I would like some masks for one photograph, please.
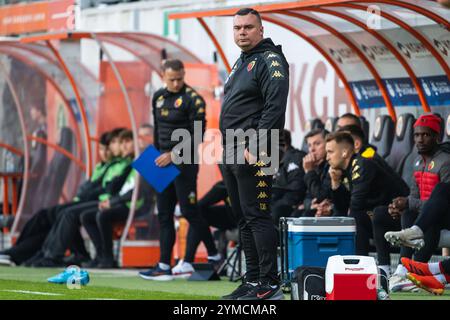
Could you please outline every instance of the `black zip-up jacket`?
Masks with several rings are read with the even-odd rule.
[[[318,203],[319,203],[326,199],[331,199],[331,182],[329,174],[329,166],[327,162],[323,161],[317,168],[306,173],[305,172],[304,180],[307,190],[306,196],[304,204],[305,210],[309,210],[313,199],[316,198]]]
[[[111,197],[117,195],[120,191],[120,190],[126,181],[128,177],[128,176],[133,169],[130,162],[130,164],[126,166],[122,173],[118,176],[116,177],[107,184],[104,189],[105,194],[111,195],[109,196]]]
[[[395,170],[390,166],[389,165],[384,158],[377,153],[377,149],[376,147],[369,144],[365,144],[367,145],[363,145],[359,152],[359,153],[363,158],[370,159],[374,160],[380,166],[390,174],[393,175],[399,176]],[[407,187],[406,182],[403,188]]]
[[[306,173],[305,174],[304,180],[307,187],[307,197],[311,199],[317,198],[317,202],[321,202],[326,199],[329,199],[331,195],[330,191],[331,189],[331,181],[329,175],[329,166],[327,162],[323,161],[317,168]]]
[[[343,173],[343,181],[338,189],[332,191],[333,203],[341,211],[345,208],[349,208],[350,212],[364,212],[371,211],[378,206],[390,204],[393,199],[397,197],[406,197],[409,193],[409,188],[399,175],[383,167],[375,160],[369,158],[365,158],[359,154],[354,154],[348,167]]]
[[[194,147],[194,143],[200,144],[203,139],[203,135],[206,127],[205,112],[206,105],[204,99],[194,90],[186,84],[179,92],[175,93],[169,91],[165,88],[159,89],[153,96],[152,101],[152,105],[154,121],[154,146],[161,152],[167,152],[173,150],[175,154],[180,155],[180,151],[182,147]],[[181,141],[171,141],[171,137],[174,130],[179,129],[187,129],[193,138],[194,130],[194,121],[200,121],[202,125],[202,129],[200,141],[194,141],[194,139],[190,139],[183,141],[181,146],[174,148]],[[190,149],[193,155],[193,151],[198,149]]]
[[[80,201],[93,201],[98,200],[99,196],[105,192],[105,190],[102,186],[102,181],[109,167],[117,163],[120,159],[120,157],[109,162],[103,170],[103,172],[95,181],[89,180],[86,181],[78,188],[76,197]]]
[[[145,179],[140,176],[136,171],[134,179],[139,179],[139,191],[137,199],[136,216],[143,214],[148,213],[154,204],[155,200],[155,192],[153,188],[147,183]],[[132,196],[134,191],[134,185],[133,188],[122,195],[117,193],[110,198],[110,203],[111,207],[115,207],[121,205],[127,205],[128,207],[130,201],[132,200]],[[129,172],[131,173],[131,169]]]
[[[226,141],[226,129],[241,129],[245,131],[249,129],[284,129],[286,106],[289,88],[289,66],[283,54],[280,45],[276,46],[269,37],[261,41],[257,46],[248,52],[242,52],[235,64],[226,82],[224,89],[224,96],[220,118],[220,127],[224,145],[236,146],[236,141]],[[251,143],[256,143],[258,138],[258,133],[251,137]]]
[[[274,176],[272,195],[272,203],[281,203],[292,206],[300,204],[305,197],[306,191],[306,186],[303,180],[305,173],[302,166],[302,159],[306,154],[303,152],[290,146],[284,154],[280,163],[280,167],[278,171]]]

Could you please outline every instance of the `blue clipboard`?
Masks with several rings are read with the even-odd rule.
[[[159,157],[162,154],[152,145],[148,146],[138,158],[132,163],[132,167],[139,172],[146,181],[159,193],[160,193],[181,173],[173,163],[165,167],[158,167],[155,163],[155,159]]]

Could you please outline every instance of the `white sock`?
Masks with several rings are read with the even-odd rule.
[[[435,274],[434,277],[440,282],[444,284],[448,283],[447,282],[445,276],[442,274]]]
[[[441,269],[440,271],[439,263],[428,263],[428,267],[430,271],[433,275],[440,274],[441,274]]]
[[[159,268],[161,268],[163,270],[168,270],[170,269],[170,265],[163,263],[159,262],[158,264]]]
[[[406,268],[401,264],[400,263],[397,267],[395,273],[394,271],[394,275],[396,275],[402,277],[406,277],[407,272],[408,272]]]
[[[212,256],[208,256],[208,260],[219,261],[221,259],[221,255],[222,254],[218,253],[217,254]]]
[[[391,276],[391,272],[390,267],[389,265],[382,265],[378,267],[380,268],[379,269],[383,270],[388,278],[389,277]]]

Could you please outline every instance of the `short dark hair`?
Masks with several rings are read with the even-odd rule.
[[[111,141],[115,138],[119,138],[120,135],[122,131],[127,130],[126,128],[122,127],[118,128],[113,129],[110,133],[111,135]]]
[[[347,132],[351,134],[352,136],[356,136],[357,137],[363,141],[365,141],[365,134],[363,130],[360,126],[356,125],[347,125],[338,129],[337,132]]]
[[[243,8],[239,10],[235,13],[235,15],[244,16],[249,15],[247,14],[252,14],[256,16],[260,24],[262,24],[262,20],[260,15],[258,11],[252,8]]]
[[[351,135],[348,132],[338,131],[337,132],[331,133],[327,135],[326,140],[327,143],[331,141],[334,141],[338,144],[342,144],[343,143],[347,144],[352,147],[353,150],[354,146],[354,140]]]
[[[108,132],[104,132],[100,137],[99,142],[100,144],[105,146],[109,146],[109,145],[111,141],[111,132],[107,131]]]
[[[154,130],[154,129],[153,125],[152,125],[148,123],[145,123],[139,126],[141,127],[138,128],[147,129]]]
[[[119,138],[121,141],[124,140],[133,140],[133,132],[131,130],[125,129],[127,130],[124,130],[120,133]]]
[[[292,144],[291,134],[289,130],[285,129],[282,129],[280,133],[280,145],[282,145],[290,147]]]
[[[338,118],[340,119],[343,118],[350,118],[356,122],[359,126],[361,126],[361,122],[360,118],[356,115],[351,113],[346,113],[342,115]]]
[[[308,132],[305,136],[305,141],[310,138],[319,134],[325,139],[326,137],[329,133],[326,129],[321,128],[317,128]]]
[[[175,71],[179,71],[184,70],[184,65],[182,61],[178,59],[166,59],[168,60],[164,60],[161,67],[163,72],[164,72],[169,69],[171,69]]]

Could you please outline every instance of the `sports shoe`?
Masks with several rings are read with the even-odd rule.
[[[87,268],[97,268],[100,261],[99,261],[98,257],[95,257],[95,258],[87,262],[81,263],[82,267]]]
[[[172,274],[174,278],[189,278],[195,271],[191,263],[187,263],[182,260],[180,260],[177,265],[173,268],[172,269]]]
[[[47,279],[48,282],[58,284],[78,284],[84,285],[88,284],[90,280],[88,272],[86,270],[80,269],[77,267],[71,266],[67,268],[63,271],[63,272]]]
[[[257,286],[256,284],[252,284],[248,282],[244,282],[239,286],[231,293],[222,297],[223,300],[238,300],[239,298],[244,296],[248,294],[249,292],[257,290]]]
[[[413,226],[413,227],[405,229],[395,232],[394,231],[386,232],[384,236],[387,242],[394,246],[405,246],[413,248],[417,250],[421,249],[425,244],[423,238],[423,232],[417,226]]]
[[[44,258],[41,259],[36,261],[32,264],[32,267],[39,268],[49,268],[60,267],[64,267],[64,263],[62,261],[44,257]]]
[[[284,295],[283,293],[280,285],[276,285],[272,286],[269,284],[259,284],[255,290],[250,291],[245,295],[237,299],[240,300],[284,300]]]
[[[208,262],[212,263],[213,262],[218,262],[222,260],[222,255],[220,253],[216,253],[218,254],[212,256],[208,256]]]
[[[147,271],[143,271],[139,272],[139,276],[144,279],[148,280],[163,281],[168,281],[173,280],[173,278],[172,273],[170,269],[166,270],[164,270],[157,265],[153,268],[152,268]]]
[[[419,290],[415,284],[406,278],[395,274],[389,278],[389,291],[392,292],[418,292]]]
[[[6,266],[10,266],[14,265],[13,261],[12,261],[10,256],[5,254],[0,254],[0,265]]]
[[[23,263],[22,265],[26,267],[30,267],[36,262],[44,258],[44,253],[40,250],[37,252],[31,257],[24,262]]]
[[[408,271],[410,273],[416,274],[417,275],[428,276],[432,276],[433,274],[430,270],[428,266],[428,263],[424,263],[418,262],[408,258],[403,257],[401,260],[402,263]]]
[[[117,268],[117,264],[115,260],[111,258],[101,258],[97,266],[97,268],[102,269],[108,269]]]
[[[65,266],[69,267],[70,266],[76,265],[79,266],[86,262],[90,261],[90,257],[84,255],[78,254],[71,254],[71,255],[62,259]]]
[[[408,273],[407,278],[411,281],[417,286],[433,294],[438,295],[442,295],[444,291],[445,287],[445,285],[439,281],[433,276],[424,276],[412,273]]]

